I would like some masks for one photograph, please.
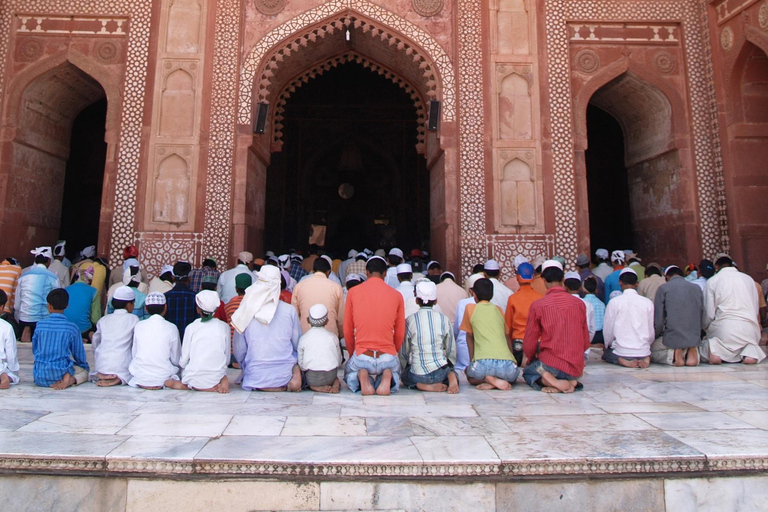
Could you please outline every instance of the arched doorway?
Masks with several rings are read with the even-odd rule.
[[[320,239],[326,250],[341,256],[351,248],[428,247],[430,226],[429,211],[429,179],[424,156],[417,152],[417,113],[413,100],[405,90],[363,64],[352,61],[326,71],[295,91],[287,101],[281,115],[282,133],[282,150],[273,154],[267,177],[265,221],[265,249],[280,251],[307,246],[313,225],[325,233]]]
[[[83,246],[97,243],[98,236],[106,151],[104,140],[107,105],[105,91],[95,79],[70,62],[66,61],[31,80],[20,94],[15,117],[15,139],[9,143],[3,167],[7,182],[5,200],[0,210],[1,227],[0,253],[17,257],[24,263],[31,261],[30,248],[42,245],[53,245],[61,236],[70,237],[67,248],[72,256]]]
[[[590,243],[593,251],[599,247],[614,249],[632,249],[648,261],[679,262],[698,255],[690,255],[692,246],[697,246],[697,240],[690,240],[694,215],[694,203],[690,169],[684,169],[689,155],[679,152],[672,105],[666,95],[658,88],[631,72],[626,72],[602,85],[591,97],[587,110],[587,147],[585,158],[589,209]]]

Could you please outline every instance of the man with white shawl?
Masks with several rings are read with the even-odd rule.
[[[247,289],[239,307],[232,317],[232,323],[236,331],[234,341],[234,355],[242,369],[242,388],[248,390],[273,391],[301,391],[301,370],[298,365],[297,352],[299,339],[302,333],[300,321],[296,310],[292,305],[279,301],[280,289],[280,270],[276,267],[266,264],[258,273],[258,279]]]

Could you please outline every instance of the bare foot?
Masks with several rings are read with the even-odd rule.
[[[564,380],[558,379],[550,373],[545,371],[542,375],[541,380],[545,387],[553,388],[563,393],[570,393],[574,391],[574,386],[568,380]]]
[[[292,377],[287,386],[287,390],[290,392],[300,392],[302,387],[302,378],[301,371],[298,365],[294,365],[292,371]]]
[[[699,356],[698,349],[695,347],[688,349],[685,362],[686,366],[698,366],[699,362]]]
[[[709,364],[714,365],[718,365],[722,364],[722,360],[721,357],[710,353],[709,358]]]
[[[447,390],[448,394],[457,394],[459,391],[459,384],[456,373],[451,372],[448,376],[448,380],[449,382]]]
[[[381,381],[378,388],[376,390],[376,394],[380,396],[389,396],[391,392],[390,387],[391,386],[392,374],[391,370],[387,369],[382,373]]]
[[[369,374],[367,370],[358,370],[358,379],[360,383],[361,393],[364,396],[371,396],[377,393],[375,389],[370,382]]]
[[[50,386],[56,390],[62,390],[74,385],[76,381],[75,380],[74,376],[68,373],[65,373],[62,379]]]
[[[485,376],[485,380],[496,388],[500,390],[508,391],[512,389],[512,385],[507,381],[496,377],[490,376]]]
[[[752,365],[757,364],[757,362],[758,362],[756,358],[749,357],[745,357],[742,362],[743,364]]]
[[[147,390],[162,390],[163,388],[163,386],[146,386],[138,385],[139,388]]]
[[[282,386],[284,387],[270,388],[255,388],[256,391],[265,392],[283,392],[287,391],[287,386]]]
[[[685,366],[686,362],[682,349],[674,349],[673,363],[675,367],[681,367]]]
[[[561,393],[561,391],[557,388],[546,386],[544,387],[542,387],[541,391],[545,393]]]
[[[331,386],[310,386],[310,390],[321,393],[331,393]]]
[[[97,382],[97,386],[102,387],[109,387],[118,385],[122,384],[120,379],[115,377],[115,378],[104,379],[100,378]]]
[[[630,368],[637,368],[639,367],[638,362],[638,360],[630,360],[620,357],[619,356],[618,361],[619,365]]]
[[[170,379],[165,382],[165,387],[172,389],[181,390],[187,390],[191,389],[188,386],[177,380]]]
[[[336,378],[333,383],[329,392],[331,394],[338,394],[340,390],[340,382],[338,378]]]
[[[650,365],[650,357],[646,357],[637,361],[637,364],[638,368],[647,369]]]
[[[229,393],[230,387],[228,379],[226,375],[225,375],[216,387],[216,391],[219,393],[224,394]]]
[[[2,390],[9,389],[10,385],[10,380],[9,376],[5,373],[1,373],[3,374],[0,374],[0,390]]]
[[[476,384],[476,389],[481,390],[491,390],[496,389],[496,387],[489,383],[485,382],[482,383],[477,385]]]
[[[416,386],[418,390],[429,392],[443,392],[447,391],[448,387],[447,385],[441,383],[429,384],[417,383]]]

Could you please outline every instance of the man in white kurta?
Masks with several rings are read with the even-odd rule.
[[[654,303],[638,294],[636,290],[638,277],[634,270],[625,267],[620,273],[619,282],[623,292],[608,303],[605,312],[603,330],[605,345],[603,360],[611,363],[634,368],[646,368],[650,365],[651,346],[655,338],[654,315]]]
[[[128,384],[133,387],[139,387],[147,389],[161,389],[167,380],[179,380],[179,365],[181,350],[178,328],[172,323],[165,320],[163,316],[166,310],[166,300],[163,293],[156,292],[148,294],[145,305],[147,311],[151,316],[135,325],[132,352],[132,360],[129,367],[131,378]]]
[[[500,271],[500,267],[497,261],[490,259],[484,265],[484,275],[492,282],[494,291],[493,296],[490,302],[500,308],[505,313],[509,297],[513,294],[512,290],[503,284],[499,279]]]
[[[115,312],[102,317],[98,322],[92,340],[92,345],[95,362],[94,368],[89,378],[100,386],[109,386],[121,384],[127,384],[130,379],[129,368],[132,358],[133,331],[140,318],[132,314],[135,295],[132,288],[124,286],[115,291],[112,304],[115,308]]]
[[[757,290],[751,277],[738,271],[728,257],[721,257],[715,263],[718,272],[707,281],[704,299],[706,314],[705,328],[706,336],[700,350],[701,360],[713,364],[725,362],[754,364],[764,359],[766,355],[759,346],[761,331],[758,323],[759,305]]]
[[[11,384],[17,384],[19,380],[18,376],[19,366],[16,347],[16,337],[12,326],[4,320],[0,319],[0,389],[8,389]],[[0,310],[1,310],[4,304],[0,304]]]
[[[403,297],[404,301],[415,297],[413,279],[413,271],[411,265],[407,263],[404,263],[397,266],[397,278],[399,283],[396,289]]]
[[[233,297],[237,295],[235,284],[235,280],[238,275],[244,273],[251,273],[251,265],[253,261],[253,256],[250,252],[244,251],[239,253],[236,266],[220,274],[217,286],[217,290],[221,299],[225,304],[230,301]]]

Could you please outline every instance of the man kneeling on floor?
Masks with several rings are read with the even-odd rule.
[[[609,302],[605,311],[603,332],[605,344],[605,348],[602,358],[606,362],[632,368],[647,368],[650,364],[651,346],[655,338],[654,315],[654,306],[653,302],[637,293],[638,275],[630,268],[626,268],[620,271],[619,280],[622,294]]]
[[[50,314],[47,318],[38,322],[32,338],[32,350],[34,358],[33,376],[36,385],[61,390],[71,386],[81,384],[87,380],[89,368],[81,334],[77,326],[68,320],[63,313],[67,307],[69,298],[66,290],[59,288],[49,292],[47,296],[48,310]]]
[[[585,364],[584,352],[590,347],[590,338],[587,324],[586,307],[583,301],[567,292],[563,286],[564,274],[562,264],[554,260],[547,260],[542,265],[542,277],[546,284],[547,292],[543,298],[536,301],[530,307],[523,348],[525,369],[522,376],[532,388],[549,393],[570,393],[583,387],[578,381],[582,374]]]
[[[421,309],[406,318],[406,335],[401,350],[401,354],[404,360],[404,369],[402,375],[403,384],[408,387],[431,392],[442,392],[446,391],[450,394],[458,393],[459,387],[457,376],[454,367],[456,363],[456,346],[451,323],[445,315],[433,310],[437,300],[437,286],[431,281],[421,281],[415,286],[416,301]]]
[[[139,322],[134,329],[132,354],[133,358],[129,367],[131,378],[128,384],[133,387],[155,390],[162,389],[168,380],[178,381],[179,365],[181,349],[178,328],[172,323],[163,318],[167,310],[165,294],[159,292],[152,292],[147,295],[145,304],[146,310],[150,317]]]
[[[134,329],[140,318],[133,314],[135,297],[134,289],[128,286],[121,286],[115,290],[111,301],[114,312],[103,317],[98,322],[92,340],[92,344],[95,362],[94,369],[90,376],[91,380],[99,386],[103,387],[127,384],[130,379],[129,367],[131,362]]]
[[[328,308],[322,304],[314,304],[308,310],[308,322],[311,327],[299,340],[298,349],[298,363],[302,371],[306,386],[317,392],[335,394],[339,392],[340,384],[337,374],[338,368],[342,363],[342,355],[338,337],[324,327],[328,322]]]
[[[502,309],[490,302],[494,294],[494,284],[490,279],[482,278],[475,281],[472,290],[476,303],[467,305],[460,329],[466,333],[468,350],[471,362],[465,371],[469,382],[481,390],[499,389],[510,390],[520,371],[516,364],[512,351],[512,345]]]
[[[230,388],[226,373],[230,358],[230,334],[229,327],[225,322],[213,317],[221,302],[217,293],[211,290],[204,290],[196,294],[195,300],[197,313],[200,317],[187,326],[184,333],[180,365],[183,369],[181,381],[177,381],[172,378],[166,381],[165,386],[174,389],[190,389],[198,391],[228,393]]]

